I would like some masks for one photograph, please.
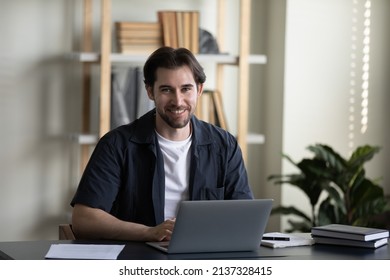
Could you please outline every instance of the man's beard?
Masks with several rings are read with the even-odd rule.
[[[183,120],[178,121],[175,119],[171,118],[166,114],[163,111],[157,110],[157,112],[159,115],[165,122],[167,124],[171,127],[176,129],[179,128],[184,128],[189,122],[191,118],[192,114],[191,112],[189,113],[187,118]]]

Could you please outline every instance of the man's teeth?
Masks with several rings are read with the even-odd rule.
[[[184,112],[184,110],[171,110],[171,112],[176,114],[180,114]]]

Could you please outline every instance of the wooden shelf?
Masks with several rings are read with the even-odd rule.
[[[76,133],[69,135],[70,140],[77,143],[81,145],[95,145],[98,141],[99,138],[97,134],[85,134]]]
[[[262,134],[252,133],[248,133],[247,138],[247,143],[250,144],[264,144],[265,142],[265,136]]]
[[[197,54],[196,57],[200,63],[210,63],[238,65],[239,61],[239,57],[234,55],[226,54]],[[144,63],[149,55],[137,54],[132,54],[110,53],[110,59],[111,63]],[[99,63],[101,57],[100,53],[92,52],[75,52],[66,55],[66,58],[75,61],[82,62]],[[267,59],[265,55],[248,55],[248,63],[253,64],[267,64]]]
[[[82,136],[76,137],[77,141],[81,144],[93,143],[110,129],[111,69],[112,64],[130,63],[143,65],[147,59],[149,54],[125,54],[113,52],[111,44],[112,40],[112,0],[100,0],[101,7],[100,26],[100,52],[94,52],[92,45],[93,40],[92,35],[93,24],[92,13],[93,0],[84,0],[83,36],[81,52],[75,52],[68,54],[66,58],[83,64],[83,117]],[[264,135],[248,133],[248,105],[250,101],[250,91],[249,87],[250,65],[262,65],[267,63],[267,56],[259,54],[250,54],[251,2],[255,0],[239,0],[239,18],[237,23],[239,27],[239,53],[234,55],[228,53],[216,54],[200,54],[196,56],[201,65],[211,63],[216,65],[215,90],[224,93],[224,66],[234,66],[238,69],[237,76],[238,86],[237,91],[240,95],[237,104],[237,138],[243,153],[244,160],[246,160],[248,144],[261,144],[265,141]],[[90,66],[95,63],[100,66],[99,113],[99,131],[96,137],[85,137],[90,131],[90,113],[91,71]],[[228,20],[225,16],[227,0],[217,0],[216,24],[217,28],[216,37],[219,42],[220,51],[224,52],[224,38],[227,33],[225,24]],[[85,148],[82,155],[84,165],[88,159],[88,151]]]
[[[98,142],[99,136],[96,134],[82,134],[74,133],[69,136],[70,139],[75,142],[81,145],[94,145]],[[264,135],[260,134],[252,133],[248,133],[247,138],[247,143],[250,144],[263,144],[265,143],[265,139]]]

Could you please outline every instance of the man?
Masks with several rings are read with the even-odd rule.
[[[155,108],[132,123],[114,129],[101,138],[94,151],[81,179],[78,189],[71,203],[73,210],[72,225],[77,238],[86,239],[108,239],[154,241],[169,240],[174,226],[178,203],[183,200],[240,199],[252,199],[253,195],[248,184],[247,174],[240,149],[235,138],[227,132],[215,126],[198,120],[194,115],[198,99],[201,95],[206,77],[201,66],[191,52],[183,48],[176,49],[163,47],[154,52],[148,59],[144,66],[145,87],[149,98],[155,102]]]

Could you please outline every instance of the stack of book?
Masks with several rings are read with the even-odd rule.
[[[169,46],[174,48],[183,47],[188,49],[194,53],[199,53],[199,11],[157,11],[158,22],[115,22],[116,39],[119,53],[150,53],[162,46]]]
[[[311,233],[314,240],[315,244],[323,244],[336,245],[349,246],[371,248],[375,249],[384,245],[388,244],[389,235],[389,231],[384,229],[371,228],[346,225],[338,224],[331,224],[329,225],[314,227],[311,229]]]
[[[163,46],[169,46],[174,48],[183,47],[188,49],[194,53],[199,53],[199,11],[158,11],[158,18],[162,28],[163,42]]]
[[[162,39],[162,35],[161,24],[158,22],[116,22],[115,27],[118,51],[122,53],[141,54],[150,53],[162,46],[163,42]]]

